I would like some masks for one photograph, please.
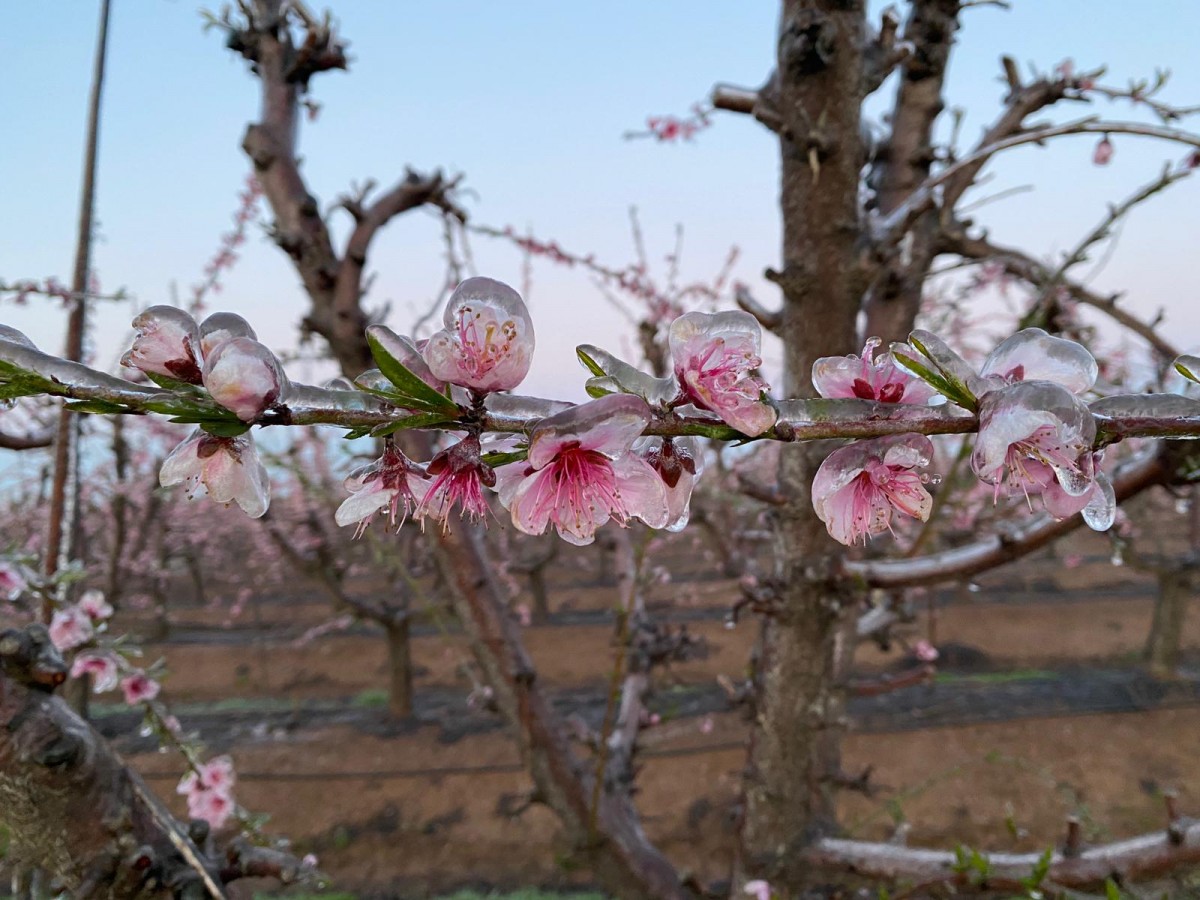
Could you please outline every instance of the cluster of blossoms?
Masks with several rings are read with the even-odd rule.
[[[216,829],[222,828],[236,811],[233,790],[236,778],[232,759],[227,755],[214,758],[206,763],[196,764],[178,783],[176,792],[186,798],[189,818],[203,820]]]
[[[215,313],[198,324],[187,312],[170,306],[154,306],[133,320],[136,335],[132,348],[122,357],[122,365],[138,369],[163,386],[201,385],[216,404],[232,412],[243,422],[250,423],[281,401],[289,385],[281,366],[269,349],[257,341],[255,332],[243,318],[231,313]],[[270,493],[268,477],[250,434],[220,435],[198,429],[169,454],[159,474],[162,486],[185,484],[190,497],[203,487],[211,498],[225,505],[235,501],[251,517],[261,517],[267,510]]]
[[[457,286],[445,309],[442,329],[425,341],[415,341],[374,324],[366,335],[380,367],[358,376],[356,396],[399,412],[393,431],[408,424],[433,425],[451,433],[451,443],[424,464],[414,461],[388,436],[382,456],[346,479],[350,495],[336,512],[337,524],[363,529],[380,512],[396,528],[410,516],[447,523],[453,511],[478,519],[486,516],[491,491],[519,530],[536,536],[553,526],[564,540],[583,546],[609,520],[678,530],[687,522],[691,491],[700,473],[701,454],[693,438],[643,436],[653,422],[694,421],[721,424],[751,439],[775,434],[780,409],[759,374],[761,335],[758,323],[748,312],[686,313],[672,321],[667,335],[673,374],[656,378],[587,344],[577,351],[588,371],[590,402],[572,405],[512,396],[529,371],[535,344],[533,324],[523,299],[510,287],[487,278],[471,278]],[[869,340],[861,354],[817,360],[812,381],[821,397],[920,407],[947,400],[980,417],[970,465],[994,493],[1039,497],[1046,512],[1061,519],[1081,511],[1090,526],[1102,530],[1111,526],[1115,505],[1112,487],[1099,468],[1094,417],[1080,396],[1094,387],[1098,365],[1084,347],[1034,328],[1021,331],[998,346],[977,372],[934,335],[920,330],[880,355],[878,339]],[[253,516],[265,512],[269,485],[246,428],[286,414],[291,387],[274,357],[236,315],[216,314],[198,325],[180,310],[156,306],[135,320],[138,338],[124,360],[166,386],[203,387],[213,403],[237,416],[233,428],[199,430],[173,451],[161,470],[162,484],[203,485],[218,502],[236,502]],[[848,546],[892,528],[894,514],[925,521],[933,506],[925,470],[933,459],[933,443],[922,434],[908,433],[853,442],[831,453],[815,474],[812,503],[832,537]],[[525,435],[498,440],[483,434],[487,415],[517,409],[530,424]]]
[[[1082,511],[1086,524],[1099,531],[1112,526],[1116,505],[1112,484],[1099,468],[1100,454],[1092,451],[1096,436],[1095,420],[1080,396],[1093,387],[1099,370],[1094,357],[1080,345],[1030,327],[1005,340],[988,356],[978,374],[936,336],[924,331],[913,332],[913,344],[897,344],[881,359],[873,356],[879,341],[870,341],[859,356],[823,358],[814,364],[813,382],[821,396],[869,399],[880,402],[926,404],[935,393],[929,382],[941,385],[946,396],[978,413],[980,425],[971,456],[971,467],[980,480],[994,487],[994,496],[1017,492],[1028,500],[1039,495],[1046,512],[1060,520]],[[904,434],[856,442],[831,453],[819,469],[813,484],[813,503],[832,537],[846,545],[890,529],[893,511],[925,522],[933,504],[924,478],[915,471],[929,466],[934,446],[923,434]]]

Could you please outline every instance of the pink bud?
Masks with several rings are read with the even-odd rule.
[[[235,337],[220,343],[205,361],[203,376],[204,386],[215,401],[233,412],[244,422],[252,422],[279,400],[286,380],[278,361],[268,348],[251,338]]]
[[[137,332],[132,347],[121,359],[122,365],[142,371],[166,376],[194,384],[200,383],[201,373],[198,354],[199,334],[197,324],[187,312],[174,307],[160,305],[148,308],[133,320],[133,326]]]
[[[1097,144],[1093,154],[1093,164],[1100,166],[1107,165],[1112,159],[1114,152],[1114,146],[1106,134]]]
[[[139,671],[132,674],[122,679],[120,684],[124,695],[125,702],[130,706],[152,700],[160,694],[161,686],[158,682]]]

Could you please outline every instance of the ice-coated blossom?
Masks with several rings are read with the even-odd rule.
[[[1090,352],[1078,343],[1051,335],[1039,328],[1026,328],[1003,341],[986,359],[979,373],[983,381],[982,392],[999,388],[1020,381],[1046,381],[1058,384],[1075,394],[1083,394],[1095,384],[1099,371],[1098,364]]]
[[[278,360],[266,346],[248,337],[234,337],[220,343],[204,359],[203,384],[215,402],[232,411],[244,422],[252,422],[280,399],[286,379]]]
[[[741,311],[725,311],[716,314],[690,312],[676,319],[671,326],[668,339],[675,374],[686,397],[698,407],[714,412],[727,424],[750,436],[760,435],[775,424],[775,410],[761,399],[769,385],[752,373],[760,366],[761,331],[757,321],[748,313]]]
[[[823,398],[857,398],[889,403],[900,403],[924,405],[936,393],[932,387],[897,366],[891,351],[877,358],[874,353],[883,341],[873,337],[867,341],[860,355],[820,358],[813,364],[812,375],[813,386]],[[916,353],[906,345],[900,343],[893,348],[898,351],[905,349],[911,357]]]
[[[631,395],[611,394],[543,419],[532,431],[526,462],[508,465],[498,472],[497,487],[501,503],[511,512],[514,525],[523,532],[538,535],[553,523],[562,539],[579,546],[592,543],[597,528],[612,518],[622,525],[635,516],[656,529],[667,525],[670,517],[666,489],[662,478],[645,460],[630,449],[650,420],[650,409],[644,401]]]
[[[916,469],[927,467],[933,455],[933,445],[927,437],[917,434],[902,434],[856,442],[832,452],[819,467],[812,486],[813,507],[831,536],[842,544],[850,545],[890,529],[893,511],[923,521],[927,520],[932,504],[932,499]]]
[[[257,336],[253,328],[243,317],[231,312],[217,312],[207,317],[199,326],[201,354],[205,358],[209,357],[222,342],[239,337],[256,340]]]
[[[91,619],[79,607],[74,606],[54,611],[49,630],[51,641],[60,652],[68,651],[85,644],[93,638],[94,631]]]
[[[372,463],[353,472],[345,479],[344,486],[352,493],[339,507],[334,517],[338,526],[357,525],[356,536],[360,536],[377,512],[386,511],[389,524],[398,529],[410,512],[415,509],[424,497],[426,484],[420,472],[392,442],[387,442],[381,457]]]
[[[137,316],[132,323],[136,333],[132,348],[122,356],[122,365],[149,373],[159,374],[194,384],[201,382],[200,333],[196,321],[185,311],[172,306],[159,305],[150,307]]]
[[[11,563],[0,562],[0,597],[10,601],[17,599],[24,590],[27,583],[19,568]]]
[[[164,462],[159,475],[160,485],[167,487],[183,483],[190,498],[203,486],[212,500],[227,505],[235,501],[251,518],[259,518],[267,511],[270,495],[270,485],[266,470],[260,459],[252,437],[248,434],[231,438],[214,436],[198,429],[173,450]]]
[[[435,455],[425,468],[432,480],[424,489],[424,496],[418,505],[415,514],[418,518],[430,517],[443,522],[443,528],[447,527],[450,514],[457,506],[462,514],[478,520],[486,515],[488,508],[483,488],[496,486],[496,474],[490,466],[483,462],[480,441],[476,436],[469,436]]]
[[[121,679],[120,684],[126,705],[133,705],[155,699],[161,691],[161,684],[141,671],[137,671]]]
[[[102,693],[115,689],[118,685],[119,671],[117,659],[111,653],[100,651],[90,651],[77,654],[72,666],[70,674],[72,678],[79,678],[85,675],[91,676],[93,680],[93,692]]]
[[[634,445],[634,451],[644,458],[662,479],[666,492],[669,514],[666,529],[673,532],[681,531],[687,524],[690,514],[690,500],[693,489],[703,471],[703,460],[698,441],[693,437],[665,438],[653,436],[639,439]]]
[[[1095,420],[1086,405],[1065,387],[1046,381],[1022,381],[987,393],[980,402],[980,427],[971,458],[972,469],[983,482],[994,485],[997,497],[1004,490],[1023,492],[1028,497],[1039,493],[1049,514],[1063,519],[1090,506],[1087,522],[1102,531],[1110,525],[1115,502],[1110,485],[1098,475],[1093,447],[1096,434]]]
[[[513,389],[525,378],[530,366],[535,344],[533,325],[526,306],[519,294],[506,284],[484,277],[474,277],[461,282],[448,300],[443,319],[445,328],[430,337],[423,350],[423,355],[434,378],[483,393]]]
[[[93,589],[83,592],[77,605],[92,621],[98,623],[106,620],[113,615],[114,609],[107,601],[103,592]]]

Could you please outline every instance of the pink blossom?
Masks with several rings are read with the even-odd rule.
[[[27,583],[19,568],[12,564],[5,562],[0,562],[0,596],[10,601],[16,600],[24,590]]]
[[[236,780],[233,760],[229,755],[222,755],[202,764],[185,774],[177,786],[176,793],[186,795],[205,790],[214,790],[230,795]]]
[[[445,328],[432,336],[424,347],[423,355],[434,377],[481,393],[514,389],[528,373],[535,344],[533,325],[526,306],[518,293],[506,284],[487,278],[474,277],[460,283],[449,299],[443,317]]]
[[[247,434],[232,438],[214,436],[198,429],[173,450],[164,462],[159,475],[160,484],[165,487],[184,483],[189,497],[194,496],[202,485],[213,500],[227,505],[235,501],[251,518],[261,517],[269,507],[270,485],[266,470],[259,457],[252,436]]]
[[[206,317],[199,327],[201,350],[204,358],[211,356],[220,344],[231,339],[240,337],[256,340],[257,336],[253,328],[242,316],[229,312],[218,312]]]
[[[279,362],[266,346],[248,337],[234,337],[220,343],[205,359],[202,382],[214,401],[232,411],[244,422],[252,422],[280,399],[286,380]]]
[[[408,515],[424,499],[425,483],[420,472],[392,442],[387,442],[381,457],[374,462],[351,473],[346,479],[344,485],[352,493],[339,507],[335,515],[338,526],[357,524],[356,537],[361,535],[376,513],[387,510],[389,525],[398,529]]]
[[[121,679],[120,684],[124,697],[125,703],[132,706],[144,702],[152,700],[157,697],[161,690],[161,685],[155,680],[149,677],[144,672],[138,671]]]
[[[979,372],[983,383],[978,394],[1020,381],[1046,381],[1058,384],[1075,394],[1084,393],[1095,384],[1099,370],[1095,359],[1088,350],[1076,342],[1053,336],[1039,328],[1026,328],[1007,338],[990,353]]]
[[[214,829],[222,828],[233,814],[234,810],[234,802],[230,796],[222,792],[209,790],[200,790],[187,795],[188,816],[192,819],[204,820]]]
[[[91,619],[77,607],[69,607],[65,609],[56,610],[52,618],[49,630],[51,641],[61,653],[85,644],[92,639],[94,631]]]
[[[775,424],[775,410],[761,399],[769,386],[753,372],[761,365],[760,350],[761,332],[757,321],[749,314],[739,310],[711,314],[691,311],[672,322],[669,334],[669,344],[676,376],[687,399],[699,407],[715,413],[730,426],[750,436],[760,435]]]
[[[772,900],[771,888],[769,882],[762,880],[752,880],[745,883],[743,890],[744,893],[752,896],[754,900]]]
[[[648,462],[663,481],[667,498],[669,515],[666,529],[673,532],[681,531],[688,523],[690,512],[690,500],[693,489],[703,471],[703,458],[697,441],[691,437],[673,438],[648,437],[637,440],[633,449]]]
[[[1114,146],[1109,138],[1106,134],[1097,144],[1093,153],[1093,163],[1098,166],[1105,166],[1110,162],[1114,154]]]
[[[857,398],[889,403],[925,404],[935,393],[932,387],[897,366],[890,351],[877,359],[874,352],[882,342],[880,338],[869,338],[860,355],[820,358],[813,364],[812,379],[814,387],[823,398]],[[910,356],[916,355],[907,345],[899,344],[894,348],[907,350]]]
[[[318,858],[315,854],[309,853],[302,858],[302,866],[308,869],[314,869],[318,866],[319,862]]]
[[[457,506],[462,514],[479,521],[489,511],[483,488],[496,486],[496,474],[492,468],[482,461],[480,441],[475,435],[468,437],[435,455],[426,467],[426,473],[434,479],[424,490],[424,496],[414,513],[420,518],[431,517],[442,522],[445,529],[452,510]]]
[[[847,546],[890,529],[893,511],[923,521],[927,519],[932,506],[932,499],[915,469],[927,466],[933,455],[933,447],[928,438],[917,434],[903,434],[856,442],[832,452],[821,465],[814,479],[812,493],[814,509],[834,539]]]
[[[715,725],[712,715],[706,715],[701,721],[699,727],[699,731],[703,734],[707,735],[713,732]]]
[[[1074,553],[1065,555],[1062,559],[1063,567],[1067,569],[1075,569],[1082,565],[1084,558],[1081,554]]]
[[[497,474],[500,503],[510,510],[515,527],[526,533],[538,535],[553,523],[562,538],[575,545],[591,544],[597,528],[611,518],[624,525],[635,516],[656,529],[668,524],[670,514],[663,479],[645,460],[631,451],[632,444],[650,421],[650,409],[641,398],[623,394],[611,394],[543,419],[532,432],[526,464],[509,464]]]
[[[115,689],[118,684],[118,661],[111,653],[100,651],[89,651],[78,654],[72,665],[70,674],[72,678],[79,678],[85,675],[90,675],[93,679],[93,692],[102,693]]]
[[[927,663],[933,663],[939,658],[940,654],[936,647],[927,640],[921,639],[916,642],[913,649],[914,654],[919,661]]]
[[[111,617],[115,610],[106,600],[103,592],[94,589],[83,592],[77,605],[94,622],[98,623]]]
[[[186,312],[175,307],[160,305],[150,307],[135,318],[132,324],[136,332],[132,348],[121,358],[122,365],[142,371],[166,376],[193,384],[199,384],[201,380],[200,361],[198,351],[200,344],[198,327],[194,319]]]

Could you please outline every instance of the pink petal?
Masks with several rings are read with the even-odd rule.
[[[648,405],[639,397],[623,394],[611,394],[571,408],[542,420],[534,429],[528,452],[528,463],[536,469],[541,469],[565,447],[574,444],[585,449],[597,451],[611,457],[616,457],[628,451],[636,439],[650,422],[651,414]]]

